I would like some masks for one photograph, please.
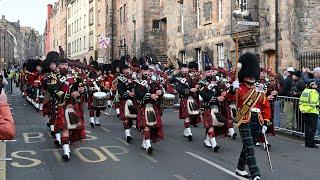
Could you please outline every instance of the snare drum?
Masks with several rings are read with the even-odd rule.
[[[93,95],[93,102],[94,108],[106,108],[107,100],[107,94],[104,92],[95,92]]]

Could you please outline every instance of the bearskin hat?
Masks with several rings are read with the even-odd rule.
[[[52,63],[59,64],[60,56],[58,52],[52,51],[48,53],[45,60],[42,63],[42,71],[43,73],[50,72],[50,64]]]
[[[190,62],[188,66],[189,69],[198,70],[198,63],[194,61],[192,62]]]
[[[240,55],[238,66],[240,69],[238,73],[239,82],[243,82],[244,78],[248,77],[253,78],[254,78],[257,80],[259,80],[260,76],[260,69],[259,60],[257,56],[255,54],[247,52],[241,56]]]
[[[141,66],[141,70],[148,70],[149,68],[149,66],[144,64],[144,65]]]

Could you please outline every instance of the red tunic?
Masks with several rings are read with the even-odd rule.
[[[264,121],[270,121],[271,117],[271,111],[270,104],[267,98],[265,93],[263,93],[260,97],[256,104],[255,104],[253,108],[261,109],[259,115],[262,118],[259,118],[261,124],[263,124]],[[242,83],[237,91],[238,91],[238,102],[237,107],[238,109],[241,108],[245,100],[247,99],[248,93],[252,88],[256,88],[253,86],[249,87],[251,86]],[[247,115],[245,115],[243,119],[243,123],[247,123],[250,122],[251,117],[251,113],[247,113]],[[232,101],[236,101],[236,95],[229,92],[227,95],[227,98]]]

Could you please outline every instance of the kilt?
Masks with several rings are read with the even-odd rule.
[[[226,125],[227,123],[223,124],[225,125],[221,127],[213,126],[212,120],[211,109],[212,108],[205,108],[203,114],[203,124],[206,129],[209,128],[214,127],[214,136],[226,135],[228,131],[227,125]]]
[[[94,94],[90,93],[88,95],[88,103],[87,101],[88,106],[88,110],[93,110],[94,109],[93,102],[93,95]]]
[[[181,98],[179,110],[179,119],[187,119],[185,118],[189,117],[187,106],[187,102],[188,98]],[[201,123],[200,114],[199,114],[195,116],[190,119],[191,121],[190,120],[191,125],[194,125],[199,123],[200,121]],[[195,98],[194,100],[197,106],[200,107],[200,103],[199,99]]]
[[[127,119],[129,119],[125,117],[125,104],[127,100],[128,99],[122,99],[121,101],[120,99],[119,108],[120,112],[119,116],[122,121],[123,121]],[[139,110],[139,105],[137,101],[136,100],[132,100],[133,106],[137,109]]]
[[[223,115],[226,120],[226,121],[225,125],[227,129],[229,128],[233,128],[233,120],[231,114],[231,109],[229,105],[231,105],[228,103],[230,102],[226,100],[222,102],[221,105],[220,111],[222,115]]]
[[[84,118],[83,105],[79,104],[74,105],[74,107],[76,114],[80,121],[80,125],[78,128],[69,130],[69,140],[71,143],[74,142],[81,141],[79,140],[85,139],[86,135],[85,133],[84,122]],[[57,117],[54,124],[55,124],[55,132],[62,132],[62,131],[67,129],[67,125],[65,119],[65,106],[58,106],[57,111]],[[63,137],[61,138],[65,138],[67,137]]]
[[[163,139],[164,135],[163,130],[162,126],[163,128],[161,117],[161,109],[159,109],[159,107],[155,105],[153,105],[154,110],[156,115],[156,120],[157,122],[155,126],[149,127],[147,124],[145,112],[145,108],[144,106],[140,106],[138,110],[137,120],[137,124],[138,128],[150,127],[150,137],[152,141],[153,142],[155,143],[156,142]]]

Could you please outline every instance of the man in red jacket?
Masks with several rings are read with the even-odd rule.
[[[257,165],[254,150],[254,145],[257,141],[257,139],[261,132],[265,134],[267,127],[267,123],[271,117],[271,111],[269,102],[266,96],[266,90],[260,87],[255,86],[256,81],[259,80],[260,72],[259,62],[257,56],[251,53],[244,53],[239,59],[239,67],[241,67],[238,75],[239,81],[234,81],[231,89],[227,95],[229,99],[233,101],[237,101],[237,117],[239,130],[242,140],[243,145],[238,164],[236,171],[236,174],[243,177],[248,178],[250,177],[248,173],[245,170],[245,166],[247,165],[249,169],[250,173],[253,180],[260,180],[260,176],[259,169]]]

